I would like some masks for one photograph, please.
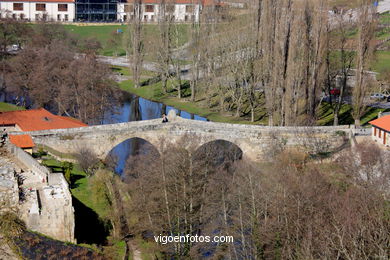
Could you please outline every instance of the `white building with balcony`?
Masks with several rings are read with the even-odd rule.
[[[75,18],[75,0],[25,0],[21,1],[9,0],[1,0],[0,3],[1,17],[4,18],[6,17],[11,18],[32,21],[41,21],[43,20],[48,21],[73,22]]]
[[[165,1],[165,13],[172,15],[172,19],[176,22],[190,22],[194,20],[198,22],[201,9],[205,1],[181,0],[175,0],[171,1]],[[142,21],[147,22],[158,22],[159,15],[161,6],[161,1],[157,0],[143,0],[142,3]],[[130,21],[134,19],[134,0],[129,0],[125,3],[118,3],[117,14],[117,19],[123,22]]]

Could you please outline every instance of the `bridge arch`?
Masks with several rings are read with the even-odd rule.
[[[153,157],[160,157],[160,153],[157,147],[146,139],[138,137],[131,137],[124,140],[113,146],[107,153],[104,159],[108,165],[109,165],[114,169],[116,173],[121,174],[123,173],[125,169],[128,165],[128,159],[132,157],[151,155]]]
[[[213,158],[216,164],[226,161],[235,161],[243,159],[243,150],[236,144],[234,142],[223,139],[216,139],[214,140],[207,141],[202,144],[193,152],[192,157],[193,160],[201,159],[205,157],[209,158]]]

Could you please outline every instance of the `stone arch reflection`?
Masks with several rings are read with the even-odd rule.
[[[131,167],[129,164],[129,158],[141,157],[146,158],[150,156],[155,157],[160,157],[159,153],[156,147],[148,141],[142,138],[135,137],[133,138],[129,138],[118,144],[113,148],[111,150],[106,158],[106,164],[118,174],[121,175],[124,173],[125,169]]]

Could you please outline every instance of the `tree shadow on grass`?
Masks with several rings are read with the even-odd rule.
[[[76,182],[80,179],[86,178],[86,176],[85,175],[77,174],[72,173],[71,177],[71,181],[70,183],[71,189],[74,189],[80,186],[80,184]]]
[[[75,210],[75,237],[78,243],[95,244],[100,245],[104,245],[107,241],[107,237],[111,228],[110,224],[101,220],[97,214],[90,208],[83,204],[83,203],[73,196],[72,195],[73,206]]]

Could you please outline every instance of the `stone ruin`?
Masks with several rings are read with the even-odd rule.
[[[74,227],[75,223],[74,216],[74,210],[72,204],[72,199],[67,182],[61,173],[52,173],[45,167],[39,164],[36,160],[19,148],[8,143],[5,148],[0,148],[2,151],[0,159],[0,211],[11,210],[18,213],[19,217],[26,223],[28,229],[39,232],[59,240],[71,242],[76,242],[74,236]]]

